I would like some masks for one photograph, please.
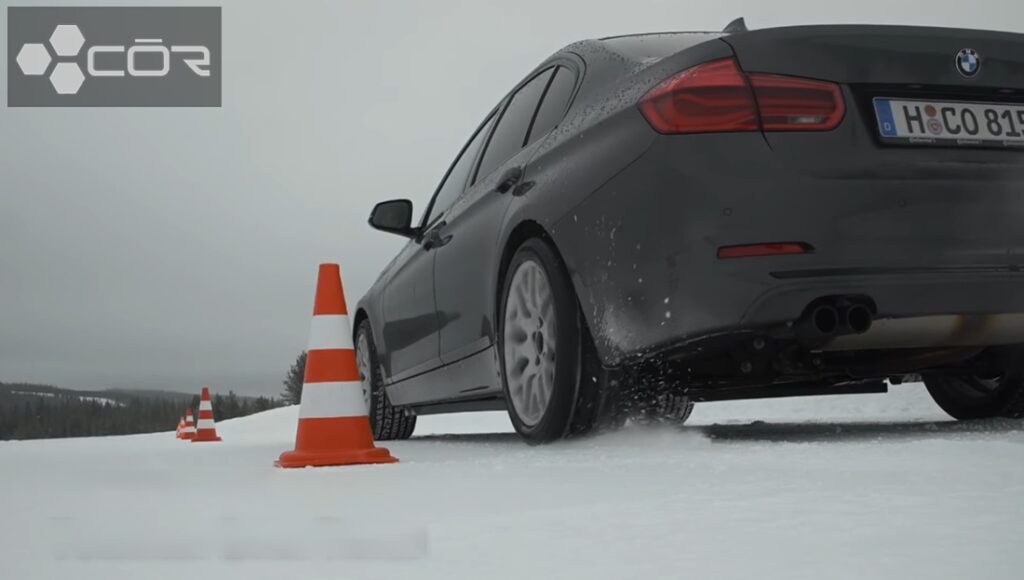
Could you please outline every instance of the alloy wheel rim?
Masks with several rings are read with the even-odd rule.
[[[369,357],[369,344],[365,333],[360,333],[358,340],[356,351],[357,368],[359,373],[363,397],[366,407],[367,415],[369,415],[370,407],[370,401],[372,389],[371,380],[372,375],[371,370],[371,365]]]
[[[535,261],[529,260],[521,263],[512,276],[505,305],[503,335],[503,347],[507,385],[510,399],[518,418],[525,426],[532,427],[539,422],[547,409],[554,387],[556,360],[556,311],[550,282],[544,269]]]

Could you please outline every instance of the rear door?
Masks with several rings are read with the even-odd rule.
[[[449,241],[439,252],[435,264],[435,286],[438,312],[449,314],[440,331],[441,358],[444,363],[455,362],[491,346],[496,326],[494,315],[498,290],[495,281],[501,250],[497,245],[503,217],[519,187],[527,181],[527,164],[543,137],[561,120],[576,82],[576,72],[564,66],[551,66],[540,71],[525,81],[511,96],[480,160],[468,190],[445,217],[444,237]]]
[[[381,350],[390,379],[396,382],[440,366],[438,329],[447,321],[449,314],[437,310],[434,289],[434,262],[439,245],[436,241],[444,225],[444,215],[463,192],[478,154],[496,117],[492,114],[479,128],[453,163],[433,196],[421,222],[424,232],[421,237],[408,243],[396,260],[396,272],[386,286],[383,298],[383,323],[382,334],[385,346]]]

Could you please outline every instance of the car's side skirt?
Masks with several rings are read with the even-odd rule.
[[[507,403],[504,398],[496,397],[482,399],[462,400],[450,402],[445,402],[416,406],[408,407],[418,416],[424,415],[466,412],[495,411],[502,411],[507,409]]]
[[[493,345],[455,362],[392,384],[385,387],[391,403],[400,406],[414,406],[463,400],[493,398],[502,396],[502,388],[496,351]]]

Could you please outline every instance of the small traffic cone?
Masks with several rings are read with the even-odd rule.
[[[185,424],[182,432],[181,439],[186,440],[192,440],[196,434],[196,430],[194,425],[192,408],[188,408],[185,419]]]
[[[202,388],[198,419],[195,435],[191,442],[209,442],[222,441],[216,431],[209,391],[207,387]]]
[[[285,468],[397,462],[386,448],[375,448],[354,352],[351,330],[337,264],[320,264],[296,437],[295,450],[282,453],[275,465]]]
[[[184,417],[180,417],[176,430],[176,438],[181,440],[183,430],[185,426]]]

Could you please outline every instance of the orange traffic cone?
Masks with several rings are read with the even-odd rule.
[[[181,440],[182,435],[185,425],[184,417],[180,417],[176,430],[176,438]]]
[[[355,358],[350,325],[337,264],[320,264],[297,431],[295,449],[282,453],[276,465],[284,468],[397,462],[386,448],[375,448]]]
[[[195,437],[196,431],[194,424],[192,408],[188,408],[186,414],[184,427],[182,432],[181,439],[186,440],[191,440]]]
[[[216,431],[209,391],[207,387],[203,387],[200,402],[198,420],[195,435],[191,442],[209,442],[222,441]]]

